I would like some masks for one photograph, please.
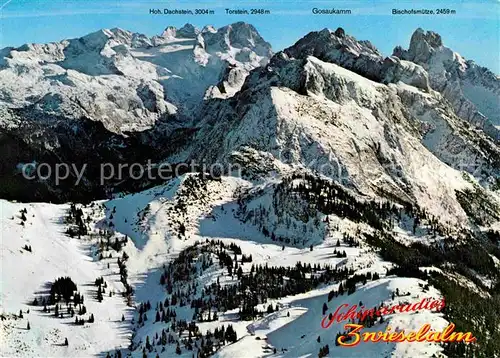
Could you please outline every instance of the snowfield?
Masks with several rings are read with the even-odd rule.
[[[167,27],[161,35],[151,37],[119,29],[101,30],[80,38],[43,45],[32,44],[0,50],[0,146],[7,154],[0,166],[0,189],[4,198],[25,199],[27,203],[0,200],[0,356],[10,357],[259,358],[367,357],[500,357],[500,298],[500,149],[493,124],[500,88],[498,78],[444,46],[438,34],[417,29],[407,51],[399,47],[386,59],[369,41],[359,41],[340,28],[309,33],[289,48],[274,54],[252,25],[240,22],[220,28]],[[347,321],[323,328],[320,321],[342,305],[376,308],[420,302],[423,298],[446,299],[444,310],[392,313],[382,317],[351,320],[364,325],[363,332],[417,330],[427,322],[434,332],[454,323],[478,336],[478,344],[396,343],[365,343],[349,349],[336,345]],[[189,172],[164,181],[127,176],[103,185],[96,171],[89,170],[78,187],[45,180],[24,181],[19,173],[22,164],[73,160],[82,163],[90,159],[95,166],[111,160],[111,165],[129,161],[186,164],[216,166],[226,174]],[[232,163],[243,168],[237,176]]]
[[[106,251],[101,261],[95,251],[99,241],[94,237],[70,238],[65,234],[64,218],[69,210],[69,205],[35,204],[21,204],[1,201],[2,259],[1,313],[5,319],[2,323],[2,356],[83,356],[102,355],[120,349],[126,353],[131,338],[135,348],[131,356],[141,357],[146,335],[152,337],[167,326],[163,323],[150,322],[142,327],[134,327],[137,315],[120,294],[124,288],[117,273],[116,260],[122,253]],[[355,223],[330,216],[332,222],[341,227],[340,231],[328,232],[323,241],[315,243],[312,252],[309,247],[299,248],[272,242],[250,223],[242,223],[235,216],[234,192],[252,187],[250,183],[239,179],[227,178],[210,183],[203,197],[214,199],[194,201],[183,218],[187,228],[186,238],[180,239],[172,234],[172,223],[179,219],[170,211],[184,191],[185,176],[141,193],[127,195],[105,202],[97,202],[84,208],[85,215],[90,215],[92,232],[102,229],[112,214],[116,229],[114,237],[129,239],[122,249],[129,257],[127,261],[131,282],[135,289],[133,306],[146,301],[163,301],[166,293],[158,283],[162,265],[172,260],[182,250],[197,241],[216,240],[239,245],[243,253],[252,255],[253,262],[242,264],[244,274],[248,273],[252,265],[295,267],[299,261],[303,264],[327,264],[354,269],[356,273],[377,272],[383,277],[392,264],[384,261],[368,246],[362,243],[359,247],[337,246],[342,229],[349,231],[358,227]],[[442,350],[439,346],[427,343],[361,343],[355,348],[348,349],[335,346],[335,335],[344,328],[336,323],[326,330],[321,327],[322,307],[330,290],[338,288],[338,284],[327,284],[306,293],[267,301],[278,310],[254,321],[239,321],[234,310],[221,313],[217,322],[207,322],[198,324],[202,332],[213,331],[220,324],[232,323],[239,340],[221,349],[215,357],[312,357],[324,345],[329,344],[331,355],[344,357],[374,356],[429,356]],[[425,281],[391,276],[368,282],[358,288],[354,294],[336,297],[328,303],[329,312],[344,303],[357,304],[361,301],[365,307],[402,302],[416,302],[425,297],[440,298],[440,293],[433,288],[424,290]],[[41,297],[49,282],[60,276],[70,276],[84,296],[88,314],[93,313],[96,321],[79,327],[73,324],[74,318],[56,318],[51,314],[42,312],[42,307],[30,305],[35,297]],[[385,330],[387,326],[418,330],[423,323],[430,323],[434,329],[442,329],[447,323],[440,314],[423,311],[418,313],[394,314],[384,317],[385,321],[365,330]],[[195,280],[203,286],[218,281],[229,283],[234,281],[225,271],[214,267]],[[117,293],[99,303],[96,299],[95,279],[102,276],[107,283],[108,290]],[[168,346],[167,350],[158,353],[162,358],[175,355],[174,346]],[[193,309],[178,310],[178,317],[191,318]],[[335,249],[346,251],[347,258],[338,258],[331,254]],[[21,226],[20,211],[27,208],[26,224]],[[402,296],[391,300],[391,295],[397,288]],[[31,245],[32,253],[23,249],[24,244]],[[185,350],[180,356],[190,357],[191,353]],[[69,340],[69,346],[62,345],[66,336]],[[24,318],[15,317],[22,309]],[[29,320],[31,330],[25,330]],[[268,305],[260,305],[264,311]],[[114,258],[107,258],[110,252]]]
[[[71,239],[65,235],[62,220],[68,205],[35,204],[20,204],[7,202],[2,200],[0,204],[1,269],[0,312],[2,316],[0,356],[9,357],[74,357],[91,356],[106,351],[127,347],[131,335],[126,326],[121,320],[122,313],[129,317],[131,313],[120,294],[109,297],[102,303],[98,303],[95,297],[96,289],[93,284],[97,277],[104,276],[110,290],[119,293],[122,289],[121,284],[111,272],[116,269],[112,261],[108,271],[104,262],[95,262],[91,255],[92,248],[85,240]],[[70,276],[77,285],[79,290],[84,296],[88,314],[93,313],[96,319],[94,323],[81,326],[74,325],[74,319],[65,314],[65,318],[56,318],[50,313],[42,313],[42,306],[32,306],[33,301],[47,295],[48,284],[61,276]],[[25,226],[20,225],[20,210],[27,209]],[[32,253],[23,249],[24,245],[31,245]],[[62,346],[66,337],[69,341],[69,347]],[[23,319],[17,317],[22,309]],[[26,329],[28,321],[31,329]]]

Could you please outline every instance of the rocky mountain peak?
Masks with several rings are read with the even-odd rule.
[[[411,38],[410,44],[410,48],[417,46],[422,42],[426,42],[428,44],[432,47],[435,48],[439,47],[443,45],[441,37],[438,33],[431,31],[424,31],[423,29],[419,28],[417,29],[416,29]]]
[[[0,237],[1,265],[12,269],[1,277],[2,293],[2,356],[38,356],[145,355],[162,346],[160,356],[213,356],[261,358],[277,347],[287,356],[333,356],[346,351],[335,344],[337,325],[326,332],[318,323],[322,303],[325,319],[338,305],[400,308],[432,296],[451,304],[452,311],[388,315],[383,322],[368,322],[374,331],[389,325],[416,331],[421,322],[444,328],[448,320],[460,322],[477,337],[477,343],[466,348],[471,356],[495,356],[498,328],[494,318],[500,307],[495,294],[500,286],[500,251],[500,146],[460,118],[471,106],[461,98],[499,99],[492,74],[443,46],[439,35],[417,31],[408,51],[398,48],[398,56],[384,57],[369,41],[359,41],[342,29],[314,31],[267,62],[271,49],[252,25],[240,22],[220,28],[168,27],[161,36],[149,37],[116,28],[57,43],[0,51],[0,197],[28,203],[0,202]],[[464,349],[427,344],[423,346],[380,345],[355,348],[353,356],[378,357],[384,352],[424,357],[459,356]],[[89,314],[61,311],[54,294],[48,299],[56,314],[44,314],[48,284],[52,293],[60,288],[73,294],[74,308],[83,307],[83,294]],[[429,55],[428,62],[417,63],[410,60],[410,52]],[[484,313],[467,309],[469,301],[477,301]],[[488,104],[480,112],[500,113]],[[72,344],[57,346],[67,336]]]
[[[413,34],[410,41],[410,44],[407,56],[410,59],[418,63],[423,62],[428,62],[429,59],[432,53],[443,46],[443,43],[440,35],[432,31],[425,31],[419,27]],[[393,51],[394,56],[401,56],[402,52],[400,46]]]
[[[423,67],[428,73],[431,87],[440,92],[451,102],[457,114],[474,125],[482,129],[496,140],[500,140],[500,131],[493,126],[500,126],[499,112],[500,108],[498,97],[500,93],[500,79],[487,69],[465,59],[461,55],[444,45],[440,35],[432,31],[425,31],[419,28],[412,35],[408,51],[399,46],[394,49],[393,55],[403,60],[410,61]]]
[[[458,61],[462,67],[465,66],[465,61],[461,56],[444,46],[443,41],[440,35],[433,31],[426,31],[418,27],[414,32],[411,37],[408,50],[406,50],[400,46],[396,46],[393,51],[393,56],[394,56],[420,64],[428,63],[432,55],[439,53],[443,61],[447,60]]]
[[[152,37],[118,28],[102,29],[81,37],[47,44],[30,44],[14,49],[0,50],[0,74],[2,78],[0,89],[0,105],[18,109],[31,105],[42,114],[50,113],[74,120],[83,116],[89,119],[102,122],[109,131],[119,133],[150,128],[160,119],[173,115],[187,115],[191,117],[203,100],[206,90],[223,82],[224,96],[229,96],[239,89],[249,71],[265,63],[272,53],[270,46],[251,25],[240,22],[216,30],[208,25],[202,32],[190,23],[178,29],[172,26],[167,27],[160,36]],[[178,51],[177,41],[183,42],[183,51]]]
[[[297,42],[292,46],[284,50],[285,54],[290,57],[300,59],[304,59],[309,56],[313,56],[323,61],[333,63],[339,65],[373,80],[380,81],[383,76],[381,75],[383,67],[383,55],[368,41],[359,41],[354,37],[347,34],[343,28],[337,28],[334,32],[326,28],[318,32],[311,32]]]
[[[259,48],[261,53],[258,55],[268,56],[271,49],[271,45],[265,41],[257,30],[253,25],[243,22],[237,22],[222,28],[219,31],[228,35],[230,43],[234,47],[238,47]]]
[[[176,36],[177,31],[176,27],[172,26],[167,26],[163,32],[162,32],[161,36],[164,37],[168,38],[170,37],[175,38]]]
[[[113,37],[117,39],[121,39],[124,43],[128,43],[132,40],[133,34],[132,32],[119,28],[113,28],[108,31],[111,32],[110,37]]]
[[[337,37],[341,38],[345,37],[345,30],[343,28],[339,27],[334,33]]]
[[[109,39],[114,37],[114,33],[108,29],[102,29],[95,32],[89,34],[77,39],[70,40],[70,44],[78,42],[81,46],[82,45],[88,49],[102,49],[105,45]]]
[[[286,53],[296,58],[302,58],[304,54],[312,55],[326,61],[331,62],[342,54],[350,54],[356,57],[363,55],[382,57],[381,53],[368,41],[359,41],[354,37],[347,34],[343,28],[337,28],[334,32],[326,28],[318,32],[311,32],[293,45],[285,50]]]
[[[212,25],[206,25],[202,28],[201,32],[203,33],[208,32],[213,33],[217,32],[217,29]]]
[[[265,41],[253,25],[243,22],[238,22],[220,28],[216,31],[209,27],[202,34],[206,44],[207,45],[224,52],[232,48],[241,49],[248,49],[255,52],[258,56],[269,57],[272,55],[271,45]]]
[[[187,23],[184,26],[177,31],[177,37],[182,38],[193,38],[197,36],[200,31],[200,30],[191,24]]]

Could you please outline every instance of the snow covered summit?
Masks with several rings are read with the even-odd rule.
[[[445,98],[451,102],[457,114],[486,132],[498,141],[500,140],[500,132],[493,127],[500,125],[500,78],[488,69],[480,66],[470,60],[464,59],[461,55],[444,45],[440,35],[431,31],[425,31],[419,28],[413,33],[408,50],[404,50],[399,46],[394,49],[393,55],[420,65],[428,72],[432,88],[442,93]]]
[[[5,154],[0,165],[0,197],[28,201],[71,201],[62,205],[0,201],[0,257],[3,267],[0,288],[0,356],[210,357],[275,358],[284,357],[499,357],[500,217],[500,148],[484,123],[467,115],[480,109],[461,112],[469,84],[490,92],[498,80],[445,47],[437,34],[417,30],[407,52],[401,49],[385,59],[370,42],[357,40],[342,29],[311,32],[290,47],[273,55],[270,47],[251,24],[237,23],[219,28],[167,27],[161,35],[149,37],[120,29],[102,30],[77,39],[0,51],[0,146]],[[451,323],[477,337],[477,344],[421,342],[365,342],[349,350],[339,346],[337,338],[348,333],[340,321],[325,329],[320,322],[339,307],[350,306],[362,309],[408,306],[425,298],[443,299],[446,305],[442,311],[392,312],[382,317],[351,317],[365,332],[415,330],[428,322],[437,331]],[[158,181],[128,177],[100,185],[99,164],[147,163],[147,159],[181,166],[193,162],[224,169],[223,175],[193,171]],[[52,180],[25,180],[18,169],[24,163],[62,163],[90,164],[79,186],[70,181],[58,185]],[[442,88],[443,78],[455,79]],[[224,171],[238,164],[241,171]]]
[[[169,27],[161,35],[149,38],[144,35],[116,28],[100,30],[80,38],[42,45],[36,44],[27,44],[17,48],[6,48],[1,51],[2,57],[0,95],[0,105],[10,108],[24,108],[29,106],[43,114],[61,115],[70,118],[88,117],[93,120],[102,122],[107,129],[118,133],[152,127],[160,118],[175,114],[179,115],[192,116],[210,86],[214,86],[223,81],[226,68],[239,69],[242,76],[250,70],[265,63],[272,53],[269,44],[264,41],[253,26],[243,23],[237,23],[215,30],[208,26],[201,31],[188,24],[180,29]],[[235,85],[238,90],[238,83],[232,81],[227,86]]]

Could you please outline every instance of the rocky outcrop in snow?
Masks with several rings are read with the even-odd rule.
[[[400,81],[425,90],[429,90],[429,84],[426,72],[422,67],[416,64],[394,58],[384,58],[380,52],[368,41],[359,41],[346,33],[341,27],[334,32],[324,29],[319,32],[311,32],[295,44],[284,51],[287,56],[295,58],[305,58],[308,56],[313,56],[326,62],[334,63],[342,67],[350,70],[372,80],[379,82],[396,82]]]
[[[472,61],[467,61],[459,54],[444,45],[440,35],[431,31],[426,32],[419,28],[414,33],[411,38],[409,49],[405,50],[400,47],[395,47],[393,55],[405,60],[411,61],[423,67],[428,72],[431,85],[433,89],[439,91],[452,104],[457,115],[465,119],[477,127],[482,129],[495,139],[500,140],[500,132],[494,126],[500,126],[500,81],[499,77],[487,69],[476,64]]]
[[[404,202],[410,202],[424,207],[435,215],[461,221],[466,218],[454,191],[469,185],[462,177],[460,170],[470,171],[486,183],[493,182],[499,174],[500,164],[497,159],[500,155],[498,147],[485,136],[467,127],[466,122],[459,118],[439,93],[425,90],[400,82],[388,85],[373,81],[332,63],[326,62],[312,55],[305,58],[289,57],[286,51],[275,55],[267,67],[252,72],[239,93],[229,100],[217,100],[208,104],[193,143],[181,153],[184,157],[209,162],[237,162],[245,168],[251,168],[251,175],[266,176],[269,171],[285,172],[298,167],[317,172],[337,180],[342,184],[366,195],[377,196],[383,191]],[[315,53],[314,48],[303,47],[301,53]],[[409,64],[408,69],[414,68],[409,62],[395,59],[395,63]],[[258,167],[266,169],[267,173],[259,174]]]
[[[116,133],[142,130],[153,127],[158,120],[172,115],[183,116],[192,116],[204,97],[206,89],[224,80],[226,73],[234,73],[226,84],[229,88],[224,93],[235,93],[250,70],[265,63],[271,52],[270,45],[264,41],[253,26],[243,23],[236,23],[216,30],[209,26],[200,31],[189,23],[180,29],[168,27],[161,36],[149,37],[120,29],[101,30],[83,37],[45,45],[29,44],[16,48],[2,49],[2,57],[0,95],[0,105],[15,108],[33,106],[42,113],[56,115],[74,119],[85,116],[93,120],[101,121],[107,129]]]

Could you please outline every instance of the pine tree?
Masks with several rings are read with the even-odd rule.
[[[233,328],[232,325],[228,325],[228,326],[225,332],[225,340],[227,340],[229,342],[233,342],[233,343],[237,341],[237,337],[236,333]]]
[[[68,340],[66,337],[65,340],[64,345],[67,346],[69,345]]]
[[[102,303],[103,297],[101,289],[101,285],[99,285],[97,293],[97,299],[100,303],[101,301]]]
[[[121,322],[125,321],[125,318],[123,314],[122,315],[121,321],[123,321]]]
[[[30,324],[28,320],[27,326],[27,330],[30,330]]]

